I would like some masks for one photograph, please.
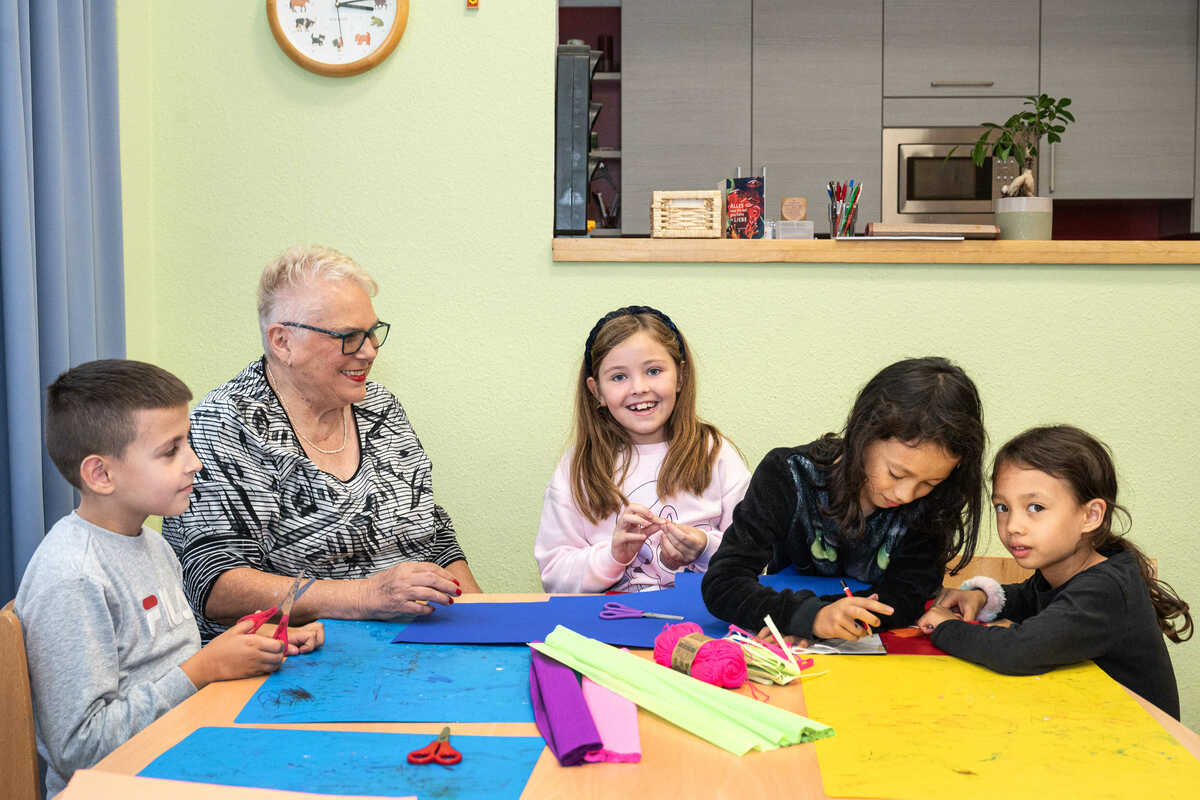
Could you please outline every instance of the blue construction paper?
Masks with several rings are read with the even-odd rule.
[[[840,581],[844,580],[852,592],[868,589],[869,585],[852,578],[825,577],[800,574],[795,566],[791,566],[779,572],[758,577],[760,584],[779,591],[783,589],[812,591],[819,596],[843,594]],[[690,589],[694,585],[697,592],[703,575],[695,573],[679,573],[676,577],[676,588],[686,587]]]
[[[399,646],[389,644],[404,623],[325,620],[326,644],[312,653],[291,657],[259,687],[236,718],[236,723],[395,722],[534,722],[528,679],[531,658],[527,647],[475,645],[445,646],[415,644]]]
[[[706,608],[700,592],[701,573],[677,572],[675,588],[627,594],[553,597],[546,602],[524,603],[460,603],[413,622],[396,635],[394,642],[447,643],[511,643],[540,641],[559,624],[588,637],[616,646],[650,648],[665,624],[675,624],[680,621],[643,618],[604,620],[598,616],[606,602],[618,602],[640,610],[679,615],[700,625],[706,634],[718,638],[728,633],[728,624],[716,618]],[[762,577],[759,582],[774,589],[810,590],[820,595],[842,594],[839,578],[800,575],[794,568]],[[852,591],[868,588],[866,584],[846,578]]]
[[[138,774],[148,777],[237,786],[332,794],[458,798],[518,799],[545,744],[541,737],[451,736],[450,744],[463,755],[461,763],[452,766],[407,764],[406,754],[430,744],[435,734],[400,734],[221,727],[201,727],[156,759]]]
[[[693,589],[688,586],[620,595],[610,595],[550,598],[549,603],[560,618],[571,620],[562,624],[582,635],[617,646],[652,648],[656,636],[662,632],[665,625],[672,625],[687,621],[699,624],[705,634],[717,639],[728,633],[728,624],[710,614],[701,599],[698,581]],[[644,611],[681,615],[685,620],[666,620],[651,618],[601,619],[599,614],[606,602],[615,602]]]
[[[701,599],[698,582],[693,590],[683,591],[668,589],[621,595],[595,595],[572,597],[555,597],[546,602],[524,603],[461,603],[414,622],[398,633],[393,641],[431,643],[500,642],[508,643],[540,641],[559,624],[585,635],[612,645],[649,648],[663,627],[664,620],[640,618],[616,620],[601,620],[598,615],[605,602],[621,602],[642,610],[676,614],[701,624],[710,635],[724,635],[728,627],[708,613]]]
[[[436,609],[434,613],[415,620],[399,631],[393,641],[431,644],[470,643],[482,644],[487,643],[506,644],[542,641],[557,623],[547,601],[524,603],[458,603],[449,607]]]

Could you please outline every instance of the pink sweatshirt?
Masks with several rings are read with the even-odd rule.
[[[675,572],[662,564],[659,557],[661,533],[649,537],[631,563],[623,564],[614,559],[610,546],[618,514],[614,514],[596,524],[590,523],[573,502],[570,485],[570,450],[559,462],[545,493],[543,509],[534,549],[544,589],[549,592],[597,592],[610,590],[630,592],[673,586]],[[730,524],[733,508],[743,497],[750,479],[749,471],[729,442],[723,439],[709,487],[699,496],[686,493],[662,500],[656,490],[658,472],[667,452],[668,442],[635,446],[632,464],[621,489],[630,502],[644,505],[657,515],[707,532],[708,543],[697,560],[681,569],[703,573],[721,541],[722,531]]]

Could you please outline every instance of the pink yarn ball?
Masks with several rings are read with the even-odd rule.
[[[690,676],[710,684],[727,688],[739,688],[747,679],[747,666],[742,650],[737,644],[723,640],[713,639],[702,644],[697,652],[690,669]],[[685,622],[674,625],[665,624],[663,630],[654,640],[654,659],[657,664],[672,667],[672,655],[678,641],[685,636],[695,633],[702,633],[702,628],[694,622]]]

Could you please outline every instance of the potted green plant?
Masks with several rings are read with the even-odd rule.
[[[1068,108],[1072,99],[1065,97],[1058,99],[1043,94],[1025,98],[1024,105],[1032,108],[1014,114],[1002,124],[983,122],[985,130],[973,146],[972,159],[977,166],[982,166],[987,155],[1000,162],[1015,158],[1023,170],[1012,182],[1001,188],[1003,196],[995,202],[996,221],[1002,239],[1051,239],[1053,198],[1037,197],[1033,168],[1042,138],[1051,144],[1059,142],[1067,125],[1076,119]]]

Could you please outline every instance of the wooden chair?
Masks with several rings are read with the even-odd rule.
[[[956,575],[950,575],[948,569],[943,582],[944,587],[956,588],[969,578],[981,575],[993,578],[1002,584],[1022,582],[1031,576],[1034,572],[1020,566],[1013,558],[1006,556],[976,556]],[[1156,574],[1157,563],[1155,559],[1150,559],[1151,571]]]
[[[1032,575],[1034,571],[1023,568],[1012,558],[1008,556],[975,556],[957,575],[951,575],[948,569],[944,579],[943,585],[948,588],[957,588],[961,583],[969,578],[982,575],[993,578],[1002,584],[1020,582],[1025,580]]]
[[[31,694],[22,628],[11,601],[0,612],[0,774],[4,775],[3,794],[13,800],[40,800],[41,792]]]

